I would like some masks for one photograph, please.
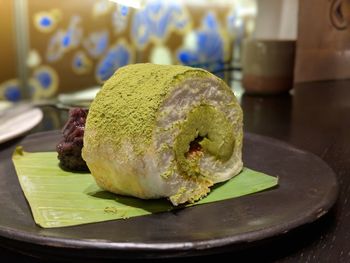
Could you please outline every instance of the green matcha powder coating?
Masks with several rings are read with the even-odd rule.
[[[132,143],[134,150],[137,154],[142,154],[145,149],[152,141],[152,134],[159,108],[164,100],[169,94],[170,89],[183,80],[189,77],[216,78],[215,76],[204,70],[184,66],[145,64],[140,63],[126,66],[121,68],[105,83],[93,102],[91,104],[86,124],[86,129],[95,131],[94,138],[90,137],[88,143],[98,146],[101,141],[113,144],[115,148],[120,146],[122,140],[126,138]]]

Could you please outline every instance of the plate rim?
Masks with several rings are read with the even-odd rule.
[[[28,125],[26,127],[11,133],[7,137],[5,132],[5,136],[1,137],[0,135],[0,144],[6,143],[7,142],[15,138],[19,137],[32,129],[42,121],[44,116],[43,111],[39,108],[32,108],[25,112],[20,114],[21,115],[16,116],[16,118],[20,117],[22,115],[32,113],[32,114],[36,114],[36,118],[34,119],[30,119],[30,121]],[[13,120],[10,120],[10,122],[13,122]]]
[[[219,238],[185,242],[180,241],[174,242],[119,242],[102,240],[84,239],[63,238],[59,237],[41,236],[29,232],[0,225],[0,237],[2,237],[21,242],[24,242],[39,246],[43,246],[53,248],[76,249],[92,249],[125,252],[142,252],[146,253],[153,252],[183,252],[195,250],[204,250],[215,249],[226,246],[230,246],[259,241],[286,233],[292,230],[315,221],[328,212],[335,205],[339,192],[339,184],[335,173],[331,167],[323,160],[315,154],[299,149],[288,143],[274,138],[248,132],[245,132],[245,136],[248,136],[254,139],[261,139],[271,142],[278,146],[309,155],[319,161],[323,162],[328,169],[334,180],[334,185],[318,204],[318,208],[308,212],[303,217],[274,226],[267,228]],[[35,139],[44,135],[56,136],[60,131],[58,130],[39,132],[31,134],[23,138],[21,142]],[[1,150],[4,151],[11,150],[14,146]],[[131,258],[138,258],[135,255]],[[157,258],[156,254],[153,258]],[[104,222],[111,222],[112,220]],[[194,207],[188,207],[193,209]]]

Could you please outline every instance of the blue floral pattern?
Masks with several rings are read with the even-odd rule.
[[[201,29],[195,31],[190,33],[194,35],[194,39],[195,43],[190,47],[184,46],[178,50],[177,54],[177,58],[180,63],[187,65],[195,66],[200,67],[207,69],[211,71],[218,72],[223,69],[224,65],[225,55],[225,48],[223,36],[219,33],[220,27],[215,16],[212,12],[209,12],[202,21]]]
[[[35,21],[35,25],[38,30],[42,32],[50,32],[52,29],[55,23],[55,21],[51,15],[49,14],[43,13],[37,15]]]
[[[83,51],[77,51],[74,56],[72,62],[72,67],[73,71],[77,74],[86,74],[90,72],[92,68],[92,63],[91,61]]]
[[[110,78],[116,70],[120,67],[124,66],[133,62],[132,52],[131,51],[128,44],[125,41],[121,40],[110,48],[107,53],[97,65],[95,75],[98,82],[103,82]]]
[[[124,31],[126,29],[128,20],[128,17],[131,12],[130,8],[126,6],[118,4],[116,7],[116,8],[112,15],[112,23],[114,30],[115,33],[117,34]]]
[[[185,9],[182,5],[175,1],[168,1],[155,0],[151,1],[148,1],[145,7],[134,15],[131,32],[132,37],[136,44],[138,48],[143,48],[153,39],[160,42],[165,41],[169,33],[170,29],[182,31],[189,25],[190,20],[188,15]]]
[[[33,18],[34,25],[37,30],[43,33],[49,33],[53,31],[56,27],[59,19],[60,19],[61,15],[60,11],[56,9],[55,9],[48,11],[44,11],[36,13]]]
[[[58,30],[52,37],[49,42],[47,50],[46,57],[49,62],[54,62],[60,59],[64,54],[66,52],[71,49],[78,47],[81,41],[83,32],[80,24],[81,18],[78,16],[72,16],[69,26],[66,31],[62,30]]]
[[[35,92],[37,92],[36,96],[38,96],[42,98],[46,98],[52,96],[56,91],[58,87],[58,78],[57,74],[51,67],[47,66],[41,66],[36,69],[35,70],[32,75],[32,83],[35,83]]]
[[[9,80],[4,83],[0,85],[0,99],[4,99],[13,102],[17,102],[21,100],[22,98],[22,93],[20,85],[18,80],[16,79],[11,79],[13,80]]]
[[[109,43],[109,32],[106,30],[92,33],[83,41],[83,45],[91,57],[96,58],[100,57],[105,51],[108,47]]]
[[[57,74],[51,67],[47,66],[41,66],[36,69],[28,80],[27,86],[28,84],[29,97],[33,99],[44,98],[48,98],[52,96],[57,91],[58,85],[58,78]],[[19,80],[15,79],[7,81],[0,85],[0,99],[5,99],[13,102],[17,102],[23,99],[23,95]]]
[[[36,34],[40,33],[47,41],[46,54],[41,54],[37,61],[33,55],[32,63],[27,66],[34,73],[26,80],[31,98],[40,98],[52,96],[56,93],[58,86],[58,76],[54,69],[56,65],[58,72],[68,78],[74,74],[94,74],[97,81],[101,84],[106,80],[120,67],[132,63],[150,61],[154,63],[169,64],[177,63],[204,68],[223,78],[224,64],[230,57],[230,44],[234,45],[235,56],[246,29],[246,20],[242,19],[242,14],[236,4],[228,5],[225,17],[217,17],[216,9],[209,9],[200,8],[195,11],[195,5],[189,2],[174,0],[152,0],[142,1],[141,9],[134,9],[118,1],[96,0],[89,8],[90,14],[75,15],[60,9],[44,10],[35,13],[31,19],[32,26],[36,27]],[[0,85],[0,98],[16,101],[23,98],[22,90],[17,79],[13,79]],[[96,31],[92,32],[87,28],[88,32],[83,31],[83,18],[92,23],[97,23],[92,26]],[[202,14],[202,20],[195,24],[192,23],[192,16],[196,17]],[[69,69],[62,70],[62,65],[68,65]],[[173,50],[173,46],[177,46],[177,51]],[[49,66],[39,65],[42,63],[48,64]],[[169,47],[168,42],[174,41]],[[116,38],[121,41],[114,42]],[[34,39],[38,36],[34,34]]]

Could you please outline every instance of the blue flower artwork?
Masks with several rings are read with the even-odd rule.
[[[21,98],[21,92],[19,87],[17,86],[8,86],[5,91],[4,94],[4,96],[7,100],[15,102],[19,101]]]
[[[5,99],[6,99],[13,102],[18,102],[21,98],[22,96],[20,88],[18,85],[9,85],[5,88],[4,93],[4,95]]]
[[[49,62],[53,62],[57,61],[63,57],[64,53],[73,48],[78,47],[81,41],[82,35],[82,29],[80,24],[81,18],[78,16],[72,16],[70,22],[70,23],[66,31],[61,29],[56,32],[50,39],[46,54],[46,57]]]
[[[209,12],[204,18],[200,29],[192,32],[191,35],[191,40],[195,43],[190,43],[190,46],[186,43],[179,49],[177,53],[177,57],[178,61],[182,64],[193,66],[201,67],[214,72],[218,72],[224,68],[225,53],[225,49],[224,40],[222,36],[219,31],[220,30],[220,26],[214,14]],[[221,76],[223,74],[217,74]]]
[[[168,1],[154,0],[152,1],[148,1],[143,9],[135,14],[133,20],[131,31],[132,37],[138,47],[141,48],[145,47],[152,39],[161,42],[165,41],[171,29],[172,30],[183,31],[190,23],[189,16],[184,6],[176,1]]]
[[[79,51],[75,53],[75,54],[72,61],[72,67],[73,71],[77,74],[85,74],[89,72],[92,68],[92,62],[83,51]]]
[[[133,58],[132,57],[132,53],[128,45],[125,41],[119,41],[119,42],[112,46],[98,64],[96,68],[95,75],[98,82],[103,82],[110,78],[113,74],[118,68],[126,65],[131,63]]]
[[[20,85],[18,80],[17,79],[13,79],[5,82],[0,85],[0,99],[4,99],[13,102],[17,102],[21,100],[22,98],[22,93]]]
[[[62,30],[58,30],[51,38],[49,41],[48,48],[47,47],[46,57],[49,62],[53,62],[57,61],[63,57],[64,52],[64,48],[61,44],[63,38],[65,34],[66,33]]]
[[[129,7],[122,5],[120,7],[120,14],[125,17],[126,16],[128,15],[129,11]]]
[[[42,16],[44,17],[41,17],[39,21],[39,25],[43,27],[49,27],[51,26],[53,22],[51,17],[46,16]]]
[[[116,7],[116,8],[112,15],[112,23],[114,30],[115,33],[119,33],[122,32],[126,29],[128,20],[128,17],[131,12],[130,8],[127,6],[118,4]]]
[[[59,10],[55,9],[54,9],[50,11],[43,11],[35,14],[33,18],[35,28],[39,31],[43,33],[47,33],[52,32],[55,28],[57,24],[61,14]]]
[[[92,33],[83,41],[83,45],[88,53],[92,58],[97,58],[101,56],[105,51],[107,48],[109,44],[109,32],[106,30]]]
[[[56,72],[52,68],[48,66],[40,66],[36,68],[27,80],[25,87],[28,91],[29,98],[33,99],[48,98],[52,96],[57,91],[58,85],[58,76]],[[0,85],[0,100],[3,99],[13,102],[17,102],[24,98],[22,88],[18,79],[12,79],[5,82]]]
[[[37,75],[37,79],[40,84],[43,88],[43,89],[47,89],[51,86],[52,82],[52,80],[51,75],[47,72],[41,72]]]
[[[39,68],[35,69],[35,70],[32,75],[32,79],[35,84],[35,92],[38,92],[37,96],[47,98],[45,97],[49,97],[54,94],[55,94],[56,91],[58,86],[58,78],[57,74],[51,67],[47,66],[40,66]]]

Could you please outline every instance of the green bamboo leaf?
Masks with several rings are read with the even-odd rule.
[[[61,169],[58,164],[57,153],[53,152],[40,152],[32,153],[24,152],[22,148],[18,146],[13,155],[13,160],[19,181],[26,198],[30,206],[35,222],[42,227],[47,228],[70,226],[112,220],[121,219],[169,211],[175,209],[170,202],[164,199],[152,200],[146,200],[130,197],[121,196],[99,189],[90,173],[84,173],[68,172]],[[213,202],[255,193],[275,186],[279,183],[277,178],[246,168],[245,167],[241,173],[227,182],[215,185],[209,195],[195,203],[186,206],[191,206]]]

